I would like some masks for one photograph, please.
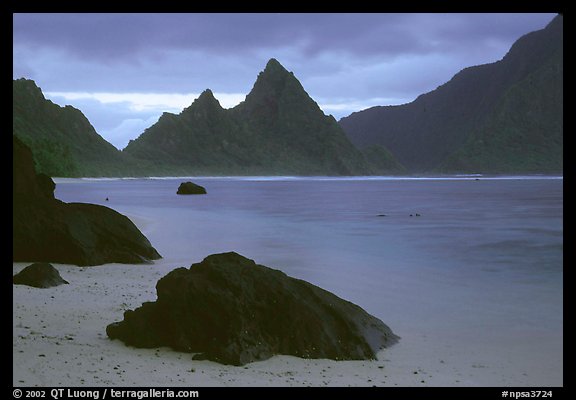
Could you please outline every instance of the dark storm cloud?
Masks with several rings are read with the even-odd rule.
[[[15,14],[14,19],[14,43],[40,47],[52,47],[66,50],[79,57],[107,62],[133,61],[135,57],[147,56],[154,57],[158,49],[188,50],[212,53],[223,52],[240,55],[259,49],[294,46],[308,56],[330,51],[339,51],[358,56],[395,56],[400,54],[425,53],[463,47],[473,43],[476,47],[489,40],[509,43],[528,30],[541,27],[551,19],[551,14],[299,14]]]
[[[79,57],[107,61],[132,61],[134,57],[149,56],[154,57],[157,50],[182,50],[242,53],[253,48],[280,46],[297,39],[298,29],[285,29],[285,23],[278,24],[278,19],[285,22],[286,18],[272,15],[230,14],[55,14],[19,14],[14,17],[14,43],[43,47],[50,47],[64,49]]]

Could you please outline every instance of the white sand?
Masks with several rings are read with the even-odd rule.
[[[498,327],[478,326],[489,334],[484,341],[481,334],[472,337],[455,329],[456,310],[433,304],[434,299],[427,299],[421,304],[407,305],[407,310],[383,318],[402,339],[398,344],[379,353],[378,361],[352,361],[306,360],[288,356],[278,356],[242,367],[224,366],[210,361],[193,361],[190,354],[175,352],[167,348],[155,349],[134,349],[107,338],[105,329],[108,324],[121,320],[124,310],[137,308],[145,301],[155,301],[155,283],[171,269],[181,266],[168,258],[151,265],[133,265],[111,264],[94,267],[81,267],[53,264],[70,284],[48,289],[38,289],[20,285],[13,285],[13,385],[18,386],[205,386],[530,386],[562,386],[562,331],[552,341],[550,331],[524,333],[520,328],[514,336],[508,330],[499,337]],[[129,215],[147,236],[157,225],[145,216]],[[426,308],[442,310],[425,322]],[[443,300],[462,308],[461,301],[472,301],[464,298]],[[18,272],[29,263],[13,263],[13,274]],[[410,282],[410,290],[419,291],[419,282]],[[408,282],[396,282],[399,293]],[[183,266],[199,261],[203,257],[196,257]],[[360,304],[370,312],[370,305]],[[415,315],[419,308],[423,314]]]
[[[380,353],[378,361],[357,361],[305,360],[288,356],[276,356],[269,360],[242,367],[223,366],[209,361],[193,361],[190,354],[177,353],[166,348],[155,350],[129,348],[119,341],[111,341],[106,336],[105,327],[110,323],[121,319],[123,311],[137,307],[143,302],[155,300],[155,283],[164,274],[154,265],[132,265],[112,264],[96,267],[81,267],[53,264],[70,284],[48,289],[38,289],[20,285],[14,285],[13,325],[14,385],[65,386],[89,385],[162,386],[370,386],[509,386],[529,386],[534,384],[533,376],[539,376],[539,383],[548,369],[548,377],[543,378],[551,385],[562,385],[554,368],[543,365],[535,370],[519,370],[512,368],[522,357],[529,356],[522,352],[528,340],[532,341],[535,352],[541,345],[538,337],[518,338],[511,340],[507,349],[465,345],[466,337],[447,337],[440,343],[421,334],[410,335],[403,331],[400,343]],[[509,352],[513,358],[499,364],[492,363],[493,355],[503,350]],[[14,273],[20,271],[27,263],[14,263]],[[516,352],[513,347],[519,338],[522,344]]]

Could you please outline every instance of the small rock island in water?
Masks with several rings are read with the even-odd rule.
[[[203,187],[192,182],[188,181],[189,182],[185,182],[181,183],[177,191],[177,194],[182,195],[201,194],[205,194],[207,193],[204,187]]]
[[[110,324],[106,330],[110,339],[119,339],[131,346],[145,348],[168,346],[179,351],[197,353],[194,358],[212,360],[223,364],[242,365],[255,361],[264,360],[278,354],[289,355],[305,358],[343,360],[375,359],[378,351],[395,343],[399,338],[379,319],[370,315],[358,306],[307,282],[287,276],[283,272],[260,265],[234,252],[208,256],[202,262],[194,264],[188,269],[182,267],[175,269],[159,280],[156,286],[158,299],[154,302],[145,302],[139,309],[125,311],[123,321]]]

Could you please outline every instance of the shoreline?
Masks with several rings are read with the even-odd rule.
[[[384,181],[421,180],[491,180],[525,180],[554,179],[563,180],[563,175],[557,174],[520,174],[516,175],[502,174],[440,174],[436,175],[402,175],[380,176],[376,175],[356,176],[306,176],[272,175],[204,176],[205,175],[195,176],[190,175],[178,176],[153,176],[131,177],[78,177],[74,178],[58,177],[51,177],[56,184],[102,182],[128,180],[189,180],[193,179],[204,180],[235,180],[258,181],[324,181],[328,180],[341,181],[354,181],[371,180],[376,181],[380,180]]]
[[[144,302],[155,300],[155,283],[172,267],[157,261],[152,265],[107,264],[102,266],[82,267],[60,264],[53,264],[70,284],[48,289],[36,289],[20,285],[13,285],[13,386],[103,386],[110,385],[133,386],[385,386],[412,387],[449,386],[563,386],[552,370],[544,383],[542,379],[535,382],[533,376],[541,371],[511,369],[511,364],[494,365],[488,354],[501,349],[491,349],[469,343],[463,346],[457,342],[467,338],[457,336],[439,343],[427,332],[406,332],[399,323],[389,325],[402,339],[390,348],[380,351],[377,360],[351,361],[313,360],[281,355],[242,367],[227,366],[208,361],[191,360],[192,354],[177,352],[167,348],[151,349],[138,349],[126,346],[118,340],[110,340],[104,331],[108,324],[120,320],[124,311],[138,307]],[[536,336],[525,335],[524,340],[530,340],[536,347],[541,339]],[[18,272],[29,263],[13,263],[13,274]],[[513,354],[521,356],[522,347]],[[514,338],[506,346],[514,346]]]

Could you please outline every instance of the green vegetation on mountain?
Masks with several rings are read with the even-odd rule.
[[[206,90],[188,107],[179,114],[165,113],[137,139],[131,141],[124,151],[119,151],[99,135],[81,112],[72,106],[62,107],[46,99],[34,81],[23,79],[13,80],[13,134],[22,140],[32,151],[37,170],[50,176],[69,177],[92,176],[231,175],[358,175],[380,173],[394,173],[399,170],[397,162],[382,148],[377,154],[385,154],[388,163],[372,156],[367,158],[352,145],[335,119],[324,114],[315,101],[311,99],[295,76],[272,58],[258,77],[252,90],[241,104],[229,110],[223,109],[210,90]]]
[[[472,131],[465,144],[442,163],[439,169],[445,172],[469,172],[480,171],[490,173],[498,173],[503,171],[515,173],[542,173],[563,171],[563,75],[562,48],[545,64],[505,91],[483,124]]]
[[[71,106],[60,107],[44,97],[41,90],[32,80],[22,79],[13,80],[13,134],[20,138],[32,151],[37,170],[50,176],[68,177],[85,176],[119,176],[136,172],[136,166],[132,161],[99,135],[81,111]]]
[[[445,84],[433,91],[422,95],[411,103],[398,106],[375,107],[355,113],[339,121],[354,144],[362,148],[371,145],[383,145],[411,172],[548,173],[562,173],[563,159],[563,16],[557,16],[546,28],[523,36],[513,45],[507,55],[498,62],[464,69]]]
[[[165,173],[177,174],[232,175],[249,175],[254,174],[277,175],[352,175],[371,174],[373,170],[360,151],[355,148],[332,116],[326,116],[305,91],[299,81],[276,60],[271,59],[264,70],[259,75],[253,88],[244,101],[232,109],[226,110],[222,108],[210,90],[206,90],[192,104],[178,115],[164,113],[157,123],[150,127],[138,138],[130,142],[123,152],[152,166],[152,170],[159,168]]]
[[[382,175],[394,175],[405,174],[407,171],[405,167],[397,161],[397,159],[393,156],[391,152],[382,146],[378,145],[371,145],[362,149],[362,153],[367,161],[371,166],[375,174]]]

